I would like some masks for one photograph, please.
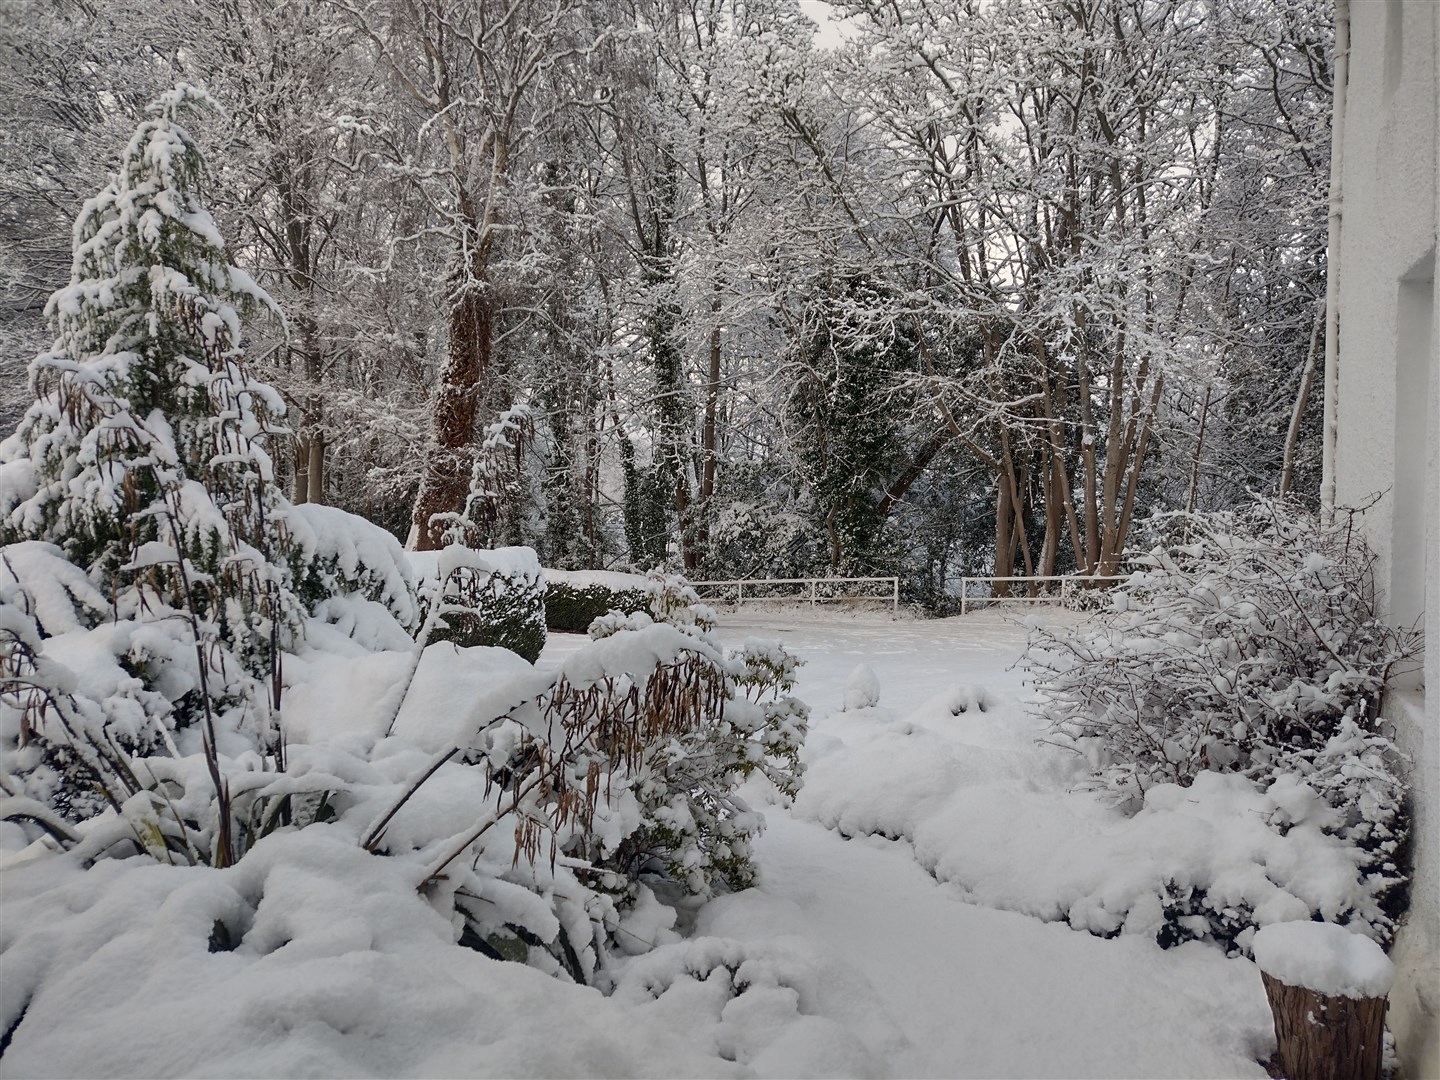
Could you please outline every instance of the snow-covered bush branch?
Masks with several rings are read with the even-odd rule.
[[[535,932],[529,923],[512,924],[474,903],[494,873],[552,899],[559,919],[577,895],[585,919],[570,918],[562,935],[545,937],[556,961],[578,979],[588,979],[604,956],[606,937],[619,932],[621,912],[650,902],[644,882],[667,880],[691,896],[745,887],[755,880],[750,843],[764,823],[734,790],[745,777],[759,772],[790,798],[801,785],[798,755],[806,730],[806,707],[789,695],[798,661],[779,647],[751,643],[730,654],[713,638],[711,615],[681,581],[656,576],[652,581],[652,612],[597,620],[592,642],[551,675],[531,672],[502,687],[500,699],[479,701],[457,744],[442,746],[389,797],[360,837],[367,849],[417,860],[417,885],[452,898],[473,940]],[[484,810],[450,836],[416,829],[417,806],[437,797],[434,790],[458,783],[484,796]],[[554,881],[570,880],[570,894],[556,894]]]

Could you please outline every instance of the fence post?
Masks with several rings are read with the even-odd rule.
[[[898,576],[892,579],[893,593],[892,614],[898,616],[899,594],[899,581]]]

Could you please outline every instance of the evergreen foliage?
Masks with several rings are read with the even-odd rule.
[[[145,850],[229,864],[241,846],[221,754],[279,750],[271,708],[279,693],[279,653],[298,639],[303,609],[291,586],[302,555],[291,539],[266,444],[285,409],[278,396],[241,367],[239,311],[257,306],[279,314],[267,294],[227,258],[222,237],[202,202],[205,159],[177,116],[185,108],[214,105],[204,93],[183,83],[161,97],[130,140],[114,180],[85,205],[75,225],[72,279],[46,307],[58,331],[53,347],[31,364],[36,399],[0,452],[0,532],[7,543],[3,589],[8,633],[3,660],[21,727],[5,771],[22,777],[26,793],[73,821],[113,806]],[[171,808],[164,828],[154,814],[171,796],[158,789],[164,766],[135,767],[133,755],[195,753],[197,740],[209,778],[189,815]],[[99,656],[50,639],[54,634],[108,626]],[[49,578],[70,582],[59,601]],[[85,664],[82,681],[66,665]]]
[[[789,407],[806,436],[800,460],[829,540],[829,563],[832,573],[863,574],[877,572],[889,559],[883,535],[886,518],[883,502],[888,472],[898,457],[899,419],[895,398],[902,395],[898,376],[912,363],[915,344],[902,323],[877,320],[876,311],[890,301],[879,286],[862,278],[849,282],[842,295],[826,299],[816,311],[807,337],[800,343],[799,376]]]
[[[623,485],[623,527],[632,566],[648,568],[664,566],[667,556],[667,513],[668,492],[663,471],[655,466],[643,466],[637,463],[633,441],[623,431],[618,435]]]
[[[56,543],[126,615],[178,597],[215,626],[216,635],[257,675],[267,671],[273,634],[288,638],[297,626],[298,605],[289,591],[287,562],[292,554],[267,443],[285,409],[277,394],[248,376],[240,363],[240,311],[259,307],[279,315],[268,295],[226,257],[223,240],[202,201],[206,165],[197,145],[176,119],[182,108],[211,104],[203,92],[183,84],[156,103],[156,116],[139,125],[112,183],[84,207],[75,225],[72,279],[46,306],[58,332],[54,345],[31,364],[36,401],[0,449],[0,534],[6,542],[28,539]]]
[[[553,631],[567,633],[585,633],[596,618],[615,612],[627,615],[648,609],[650,598],[648,591],[641,588],[631,590],[611,588],[602,584],[571,584],[551,578],[546,581],[545,608],[548,628]]]
[[[458,568],[448,579],[443,597],[444,624],[431,635],[432,641],[448,641],[460,647],[487,646],[506,648],[533,663],[538,659],[546,639],[547,586],[538,574],[508,573],[501,569]]]

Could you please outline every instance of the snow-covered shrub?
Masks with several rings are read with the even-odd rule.
[[[739,782],[755,772],[769,777],[785,798],[798,790],[806,708],[787,695],[797,662],[777,647],[751,643],[729,656],[709,634],[708,613],[676,582],[656,580],[653,593],[656,614],[597,620],[594,641],[568,658],[557,673],[525,667],[492,691],[472,696],[465,718],[414,715],[376,750],[388,775],[409,775],[362,816],[349,793],[335,802],[340,822],[360,822],[362,847],[416,863],[415,880],[441,909],[453,909],[465,943],[495,957],[517,959],[587,982],[604,963],[612,940],[630,934],[650,894],[639,879],[668,879],[695,896],[753,881],[749,842],[764,823],[735,793]],[[437,559],[437,570],[476,554],[454,545]],[[425,727],[444,733],[438,742],[427,738]],[[463,652],[451,652],[448,663],[465,662]],[[429,751],[415,756],[416,739]]]
[[[420,591],[423,604],[434,605],[439,597],[441,623],[430,636],[430,641],[449,641],[461,647],[481,645],[507,648],[534,663],[543,648],[546,636],[546,581],[534,549],[523,547],[475,550],[452,544],[445,552],[464,552],[463,557],[445,559],[448,569],[442,586],[437,568],[442,557],[437,553],[413,552],[408,555],[421,580]]]
[[[844,689],[842,711],[850,711],[874,707],[879,702],[880,688],[878,678],[870,666],[862,663],[854,668],[847,679]]]
[[[584,633],[595,619],[614,611],[627,615],[647,609],[651,597],[643,576],[608,572],[558,571],[547,568],[545,572],[547,583],[545,605],[548,628],[557,632]]]
[[[185,945],[266,956],[317,927],[376,941],[368,924],[340,919],[332,885],[344,876],[370,919],[410,918],[418,898],[443,918],[461,945],[580,981],[593,981],[615,936],[664,922],[637,876],[669,870],[694,894],[751,880],[748,841],[762,823],[734,793],[743,777],[761,771],[786,795],[797,789],[805,707],[787,696],[796,662],[781,650],[752,645],[729,657],[711,637],[692,593],[657,581],[652,590],[657,619],[608,629],[557,672],[494,664],[493,684],[397,732],[399,704],[440,621],[536,657],[544,639],[543,574],[531,549],[476,551],[454,543],[436,556],[423,619],[411,584],[415,569],[385,534],[336,510],[290,507],[276,488],[265,446],[282,404],[238,366],[237,294],[249,280],[224,261],[218,234],[195,195],[200,156],[172,115],[191,90],[167,97],[161,117],[139,129],[115,186],[88,206],[77,230],[76,280],[52,304],[62,336],[36,364],[37,404],[0,456],[0,793],[6,840],[64,849],[51,864],[116,881],[112,860],[137,856],[148,881],[186,871],[194,881],[156,888],[149,896],[204,895],[180,917]],[[304,679],[338,688],[360,673],[399,683],[376,702],[351,689],[328,700]],[[0,1028],[14,1028],[35,983],[4,995]],[[297,698],[319,714],[283,733],[277,722]],[[436,649],[441,666],[474,663],[474,653]],[[293,888],[309,876],[323,889]]]
[[[1157,523],[1164,541],[1131,562],[1140,569],[1112,593],[1113,612],[1074,630],[1036,629],[1026,658],[1052,738],[1088,755],[1100,784],[1133,803],[1158,784],[1190,785],[1205,772],[1237,772],[1264,789],[1297,782],[1329,805],[1324,830],[1357,846],[1357,872],[1393,897],[1406,879],[1400,856],[1407,830],[1397,750],[1378,728],[1380,702],[1391,674],[1417,654],[1417,634],[1387,626],[1374,609],[1371,555],[1350,512],[1327,522],[1282,501],[1260,500],[1236,512],[1168,516]],[[1166,899],[1176,918],[1171,937],[1186,937],[1183,919],[1207,913],[1213,933],[1230,939],[1248,916],[1193,890]],[[1361,915],[1381,934],[1388,932],[1390,911]],[[1277,808],[1269,824],[1282,833],[1295,823]]]
[[[1079,578],[1072,584],[1062,582],[1061,595],[1061,604],[1066,610],[1091,613],[1104,611],[1113,607],[1113,600],[1108,589],[1102,588],[1084,587],[1084,578]]]
[[[311,613],[331,621],[343,621],[353,605],[343,603],[350,598],[359,598],[381,606],[403,630],[413,633],[422,621],[414,571],[398,541],[386,529],[335,507],[309,503],[289,507],[287,522],[297,550],[297,591]]]
[[[598,642],[660,624],[678,629],[692,645],[693,674],[681,700],[703,704],[694,721],[664,740],[647,740],[632,785],[641,813],[640,825],[604,863],[631,879],[657,869],[695,895],[707,895],[720,883],[735,890],[754,883],[751,841],[763,828],[763,818],[748,807],[734,789],[754,772],[767,778],[785,800],[796,796],[804,772],[798,756],[808,729],[808,707],[790,694],[800,661],[777,643],[752,640],[728,654],[713,636],[714,614],[679,577],[651,574],[651,610],[626,616],[616,612],[595,620],[589,632]]]

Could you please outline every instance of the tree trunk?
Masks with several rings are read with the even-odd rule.
[[[1060,519],[1062,514],[1070,535],[1076,570],[1083,573],[1089,569],[1074,503],[1074,497],[1065,463],[1065,438],[1059,419],[1065,412],[1069,390],[1062,365],[1053,392],[1051,388],[1051,376],[1043,342],[1037,340],[1033,346],[1042,366],[1042,400],[1049,438],[1052,473],[1047,496],[1047,529],[1045,554],[1042,558],[1042,575],[1055,574],[1058,555]],[[1052,546],[1051,531],[1057,532]],[[1052,502],[1056,513],[1051,512]]]
[[[899,502],[903,500],[914,483],[920,478],[933,460],[952,440],[951,434],[943,429],[934,433],[916,452],[911,461],[886,489],[879,505],[879,515],[886,520]]]
[[[1052,454],[1042,466],[1045,479],[1045,531],[1042,544],[1038,572],[1041,577],[1053,576],[1056,571],[1059,543],[1065,520],[1063,502],[1066,496],[1062,468],[1059,458]]]
[[[1010,568],[1009,573],[1013,574],[1015,556],[1017,552],[1023,556],[1025,575],[1030,578],[1035,574],[1029,541],[1024,519],[1025,504],[1020,491],[1025,485],[1017,475],[1017,470],[1011,450],[1008,430],[1001,428],[1002,472],[1001,483],[1008,486],[1008,499],[1011,516],[1010,534],[1011,546],[1007,561]]]
[[[830,569],[832,574],[839,573],[843,556],[843,551],[835,519],[838,510],[833,505],[827,514],[825,522],[827,534],[830,542]]]
[[[721,286],[717,280],[713,287],[710,308],[711,322],[709,334],[708,376],[706,385],[701,448],[702,457],[700,491],[696,532],[697,561],[708,556],[709,526],[716,483],[718,452],[718,415],[723,355],[721,322],[722,306]]]
[[[997,476],[997,486],[994,573],[995,577],[1007,577],[1012,575],[1013,563],[1011,530],[1010,490],[1006,473],[1000,472]],[[992,595],[998,597],[1009,595],[1010,582],[997,582],[993,584]]]
[[[308,438],[307,501],[316,504],[324,504],[325,456],[327,446],[323,434],[317,431]]]
[[[1112,547],[1104,556],[1099,572],[1100,576],[1113,576],[1120,567],[1128,540],[1128,532],[1131,525],[1138,489],[1139,480],[1143,466],[1155,416],[1158,409],[1164,382],[1163,376],[1156,376],[1150,401],[1139,427],[1139,433],[1130,453],[1132,458],[1124,500],[1119,516]]]
[[[493,328],[489,290],[472,284],[456,300],[450,313],[448,351],[434,405],[434,436],[411,520],[418,551],[434,550],[441,546],[443,529],[430,521],[434,515],[460,511],[469,489],[478,396],[489,365]]]
[[[1186,506],[1186,513],[1193,513],[1197,503],[1198,481],[1202,457],[1203,443],[1212,393],[1213,385],[1207,385],[1201,409],[1196,444],[1192,464],[1192,468]]]
[[[1279,486],[1279,494],[1282,499],[1288,496],[1293,481],[1294,463],[1299,440],[1300,431],[1315,373],[1318,345],[1323,327],[1324,310],[1319,309],[1314,320],[1305,363],[1285,443],[1281,478]]]
[[[308,437],[298,435],[293,441],[294,455],[294,472],[292,496],[292,502],[298,505],[308,502],[309,485],[308,480],[309,456]]]
[[[1076,360],[1078,387],[1078,399],[1082,418],[1080,448],[1082,463],[1084,509],[1084,548],[1083,565],[1085,572],[1094,573],[1099,561],[1099,535],[1097,479],[1098,466],[1095,447],[1096,433],[1091,396],[1092,390],[1087,344],[1083,335],[1085,327],[1084,310],[1076,311],[1076,323],[1082,335],[1080,349]],[[1077,563],[1081,554],[1077,549]]]
[[[1271,1007],[1278,1046],[1276,1063],[1287,1080],[1380,1080],[1387,998],[1352,998],[1320,994],[1302,987],[1288,986],[1262,971],[1262,978]]]

